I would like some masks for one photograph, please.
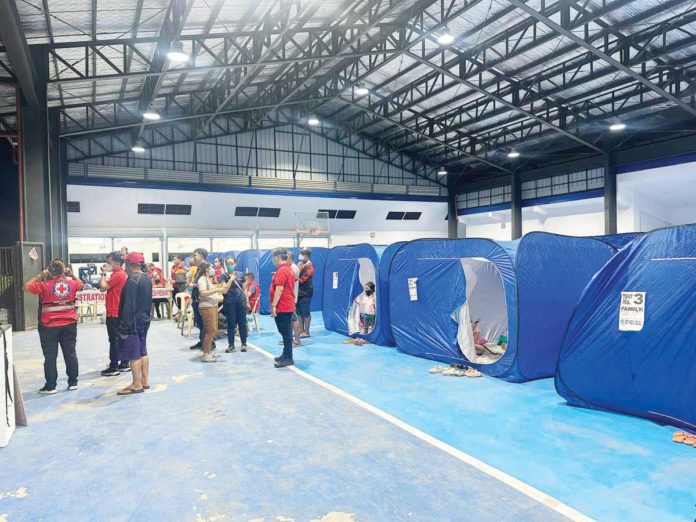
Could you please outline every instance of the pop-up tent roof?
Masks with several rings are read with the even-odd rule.
[[[606,409],[649,418],[662,422],[696,429],[696,344],[693,337],[696,320],[696,224],[653,231],[629,244],[605,265],[586,289],[574,312],[565,336],[556,373],[556,389],[572,405]]]
[[[617,250],[619,250],[627,244],[637,238],[642,237],[645,233],[637,232],[633,232],[631,233],[624,233],[598,236],[594,236],[594,238],[609,244]]]
[[[484,373],[510,381],[517,382],[553,376],[563,336],[573,309],[586,285],[597,271],[611,258],[615,250],[606,243],[590,238],[576,238],[534,231],[515,242],[498,242],[486,239],[418,240],[407,243],[394,256],[390,272],[390,305],[392,332],[399,350],[412,355],[448,363],[459,363],[476,367]],[[486,343],[474,343],[473,322],[477,324]]]
[[[311,304],[311,311],[321,311],[323,298],[323,275],[325,262],[329,249],[322,247],[311,247],[311,260],[314,266],[314,274],[313,278],[314,292]],[[261,288],[261,296],[260,313],[265,315],[270,314],[270,306],[269,289],[271,284],[272,276],[276,269],[273,263],[272,250],[267,250],[260,256],[258,282]],[[295,262],[299,264],[299,258],[300,248],[291,247],[293,248],[287,248],[288,252],[292,252],[295,258]]]
[[[389,268],[394,254],[404,243],[395,243],[387,247],[364,244],[335,247],[329,250],[324,271],[324,288],[323,313],[324,325],[326,329],[346,335],[363,338],[372,343],[383,345],[393,345],[394,341],[391,334],[389,306]],[[376,316],[374,329],[367,335],[352,331],[351,318],[354,299],[364,291],[364,285],[369,281],[374,282],[376,287]]]
[[[254,274],[254,278],[258,283],[260,275],[260,259],[268,250],[244,250],[239,253],[236,258],[236,268],[238,272]]]

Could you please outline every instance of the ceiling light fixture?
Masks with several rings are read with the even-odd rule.
[[[307,120],[307,124],[311,126],[317,126],[320,124],[320,120],[315,116],[310,116]]]
[[[153,111],[149,110],[151,111],[145,111],[142,116],[145,120],[156,121],[160,119],[161,117],[157,112]]]
[[[135,153],[144,153],[146,149],[140,144],[136,144],[131,147],[131,151]]]
[[[190,57],[184,50],[183,43],[179,42],[173,42],[171,45],[167,55],[168,60],[173,64],[179,64],[184,63],[188,61]]]
[[[609,130],[613,132],[616,132],[624,130],[626,128],[626,124],[622,123],[614,123],[609,126]]]
[[[437,172],[437,175],[440,176],[445,176],[447,175],[447,171],[444,167],[440,167]]]
[[[520,153],[516,151],[512,150],[514,151],[510,151],[507,156],[508,158],[513,159],[518,158],[520,155]]]
[[[439,36],[437,40],[440,45],[449,45],[453,43],[455,38],[454,37],[450,32],[446,26],[443,30],[443,33]]]
[[[356,95],[360,96],[364,96],[368,94],[369,94],[369,90],[363,83],[359,83],[355,85],[354,91]]]

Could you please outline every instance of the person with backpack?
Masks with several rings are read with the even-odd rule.
[[[44,366],[45,384],[38,392],[43,395],[55,394],[57,383],[57,359],[59,344],[62,351],[68,377],[68,391],[77,390],[79,369],[76,348],[78,318],[75,306],[77,292],[83,287],[83,283],[70,272],[66,272],[63,261],[53,259],[46,270],[25,282],[24,290],[38,296],[40,301],[40,323],[38,329],[41,346],[44,356]]]

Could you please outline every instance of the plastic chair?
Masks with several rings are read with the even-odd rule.
[[[188,324],[188,336],[191,338],[194,319],[193,314],[193,309],[189,305],[191,302],[191,297],[187,292],[182,292],[175,295],[175,299],[179,311],[179,315],[177,319],[177,327],[180,328],[182,337],[184,333],[185,322]]]
[[[247,314],[247,321],[249,324],[249,330],[253,332],[253,326],[255,326],[257,334],[260,330],[258,319],[258,311],[260,304],[260,299],[257,299],[253,309]]]

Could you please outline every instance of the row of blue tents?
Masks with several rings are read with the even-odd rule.
[[[322,311],[326,329],[382,345],[395,345],[401,353],[432,360],[475,367],[485,374],[515,383],[554,376],[557,390],[570,404],[618,411],[696,429],[696,344],[692,330],[696,324],[696,225],[660,229],[646,234],[627,234],[579,238],[535,231],[511,242],[482,239],[424,239],[383,246],[365,244],[312,249],[315,268],[313,311]],[[270,313],[267,290],[274,270],[270,251],[243,251],[236,256],[239,270],[254,272],[262,288],[261,313]],[[369,334],[358,333],[350,322],[354,301],[369,280],[376,284],[377,315],[374,328]]]

